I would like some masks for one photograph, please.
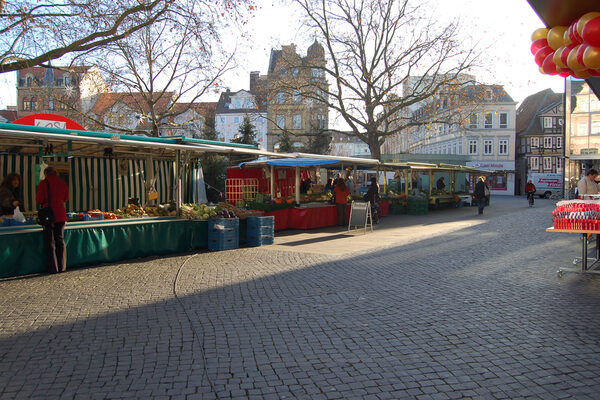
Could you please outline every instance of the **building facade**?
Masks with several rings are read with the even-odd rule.
[[[366,156],[370,157],[370,150],[368,145],[360,139],[354,135],[337,132],[332,132],[332,139],[330,145],[330,154],[334,156],[342,156],[346,157],[359,156],[365,157]]]
[[[59,67],[53,68],[33,67],[17,71],[17,112],[18,118],[37,113],[50,113],[62,115],[84,125],[84,114],[90,110],[94,97],[100,93],[109,91],[108,87],[102,78],[98,67]]]
[[[327,83],[323,69],[325,65],[324,49],[316,40],[308,49],[305,58],[299,55],[294,44],[282,46],[281,50],[272,50],[267,75],[267,120],[268,150],[276,150],[282,134],[288,134],[295,149],[301,151],[307,147],[310,135],[314,135],[328,130],[329,122],[327,100]]]
[[[572,198],[578,180],[585,175],[586,170],[593,168],[598,170],[600,166],[600,101],[598,97],[590,88],[586,81],[568,78],[565,86],[565,159],[569,161],[565,163],[565,186],[564,195]]]
[[[527,97],[520,105],[516,117],[516,194],[524,194],[524,187],[527,181],[534,174],[563,174],[564,166],[564,118],[563,93],[554,93],[550,88]]]
[[[260,97],[250,91],[244,90],[233,92],[228,90],[221,94],[216,106],[215,123],[215,129],[220,141],[230,142],[240,136],[239,130],[246,116],[254,127],[255,135],[255,139],[260,148],[264,149],[268,148],[267,124],[267,115],[266,104],[260,101]],[[251,83],[252,81],[252,75],[257,73],[251,73]]]
[[[389,145],[382,146],[382,151],[393,156],[391,152],[427,155],[451,155],[468,156],[467,165],[489,171],[488,183],[495,194],[514,194],[515,142],[515,127],[516,103],[500,85],[467,84],[459,91],[447,96],[442,95],[434,96],[410,110],[416,126],[408,128],[391,138]]]

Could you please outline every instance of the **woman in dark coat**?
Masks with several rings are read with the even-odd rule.
[[[486,196],[485,189],[488,188],[486,183],[483,177],[481,177],[475,186],[474,190],[474,194],[476,198],[478,201],[478,214],[483,214],[483,212],[486,202]]]
[[[20,190],[21,178],[19,174],[13,173],[9,173],[0,185],[0,215],[13,215],[16,207],[20,205],[20,210],[23,211],[20,199]]]

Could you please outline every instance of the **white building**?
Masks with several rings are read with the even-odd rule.
[[[507,93],[501,85],[467,85],[453,96],[438,96],[425,103],[421,103],[421,107],[413,112],[413,119],[421,124],[392,137],[388,145],[382,147],[382,151],[389,155],[392,151],[416,154],[443,154],[466,155],[471,158],[467,165],[494,172],[488,179],[494,194],[514,195],[515,141],[515,129],[516,103]]]
[[[357,137],[351,134],[349,135],[337,132],[333,132],[330,147],[331,155],[338,156],[352,157],[353,156],[370,156],[370,150],[367,144]]]
[[[237,92],[231,92],[228,90],[222,93],[217,104],[215,119],[215,129],[220,141],[230,142],[239,136],[239,129],[246,115],[254,126],[256,135],[256,141],[261,149],[268,148],[267,143],[267,113],[266,106],[262,106],[257,103],[256,96],[250,92],[245,90],[241,90]]]

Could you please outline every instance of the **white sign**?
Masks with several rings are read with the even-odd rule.
[[[34,122],[34,126],[43,127],[55,128],[62,129],[66,129],[66,122],[62,121],[53,121],[47,120],[35,119]]]
[[[484,170],[494,171],[499,170],[513,171],[515,168],[515,161],[473,161],[471,162],[467,162],[466,165],[472,167]]]

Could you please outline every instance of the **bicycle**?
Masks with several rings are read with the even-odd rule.
[[[529,207],[532,207],[534,204],[534,196],[535,192],[531,191],[529,192],[527,192],[527,197],[529,205]]]

